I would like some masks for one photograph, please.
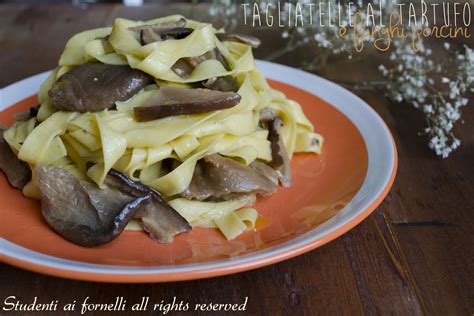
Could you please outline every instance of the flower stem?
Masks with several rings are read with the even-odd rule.
[[[265,60],[272,61],[292,51],[300,46],[301,45],[288,45],[284,47],[275,51],[268,55],[264,57]]]
[[[363,91],[373,91],[386,88],[390,81],[378,80],[369,80],[361,82],[355,81],[336,81],[334,82],[346,88],[354,90]]]

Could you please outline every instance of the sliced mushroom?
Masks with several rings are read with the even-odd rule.
[[[142,45],[146,45],[154,42],[171,39],[182,39],[186,37],[192,33],[195,29],[187,28],[176,28],[163,32],[158,33],[151,28],[146,28],[140,31],[140,41]]]
[[[214,49],[203,54],[199,56],[193,57],[184,57],[177,60],[177,61],[171,68],[179,77],[185,78],[192,74],[192,73],[197,66],[204,61],[214,59],[219,61],[223,66],[227,70],[231,70],[229,65],[224,57],[217,48]]]
[[[252,193],[256,193],[266,195],[273,193],[277,188],[277,182],[274,181],[275,175],[270,175],[272,171],[267,169],[263,173],[260,165],[256,164],[253,166],[247,166],[232,159],[221,156],[217,154],[213,154],[205,157],[199,161],[195,169],[192,180],[188,188],[181,195],[189,199],[204,200],[210,198],[223,200],[240,195],[247,195]]]
[[[155,192],[148,187],[139,182],[133,180],[128,177],[124,174],[112,168],[108,173],[104,180],[105,184],[111,187],[129,195],[137,197],[147,195]],[[86,166],[90,168],[90,163]]]
[[[142,221],[143,227],[149,234],[151,238],[161,243],[171,243],[173,240],[175,235],[191,231],[193,229],[186,220],[175,210],[167,203],[161,199],[158,195],[152,195],[151,200],[143,206],[134,218],[138,218]]]
[[[211,52],[213,52],[214,58],[215,59],[219,61],[224,67],[227,71],[231,70],[230,66],[225,58],[220,51],[216,48]]]
[[[145,24],[129,28],[129,30],[139,32],[146,29],[150,29],[157,33],[158,34],[165,33],[173,29],[180,28],[184,28],[186,25],[186,21],[183,17],[181,19],[175,22],[163,23],[149,24]]]
[[[160,41],[162,40],[161,36],[154,32],[153,30],[149,29],[144,29],[140,31],[140,41],[142,45],[147,45],[147,44],[155,42]]]
[[[194,68],[194,67],[190,62],[189,64],[188,58],[179,58],[171,68],[179,77],[184,78],[188,77],[193,72]]]
[[[266,124],[272,121],[277,118],[277,114],[275,110],[269,107],[263,107],[259,112],[259,121],[260,123],[264,123]]]
[[[112,65],[95,62],[90,62],[79,66],[61,76],[49,91],[49,96],[53,106],[59,110],[83,112],[97,112],[115,106],[115,102],[127,100],[144,87],[153,81],[151,77],[144,72],[121,65]]]
[[[0,170],[5,173],[10,184],[14,187],[18,189],[22,189],[31,179],[31,170],[29,166],[26,162],[19,160],[9,145],[5,140],[3,135],[5,130],[4,128],[0,127]]]
[[[283,186],[287,187],[291,185],[291,170],[289,157],[281,135],[281,129],[283,122],[281,118],[277,114],[275,110],[269,107],[265,107],[259,111],[259,122],[261,126],[269,130],[268,139],[271,144],[272,160],[270,164],[277,172],[278,176]]]
[[[137,197],[144,196],[151,196],[151,199],[144,204],[134,217],[142,221],[144,229],[148,232],[153,239],[161,243],[168,243],[172,242],[175,235],[189,231],[192,229],[188,222],[175,210],[165,201],[161,197],[158,192],[138,182],[132,180],[125,175],[116,170],[112,169],[109,172],[105,180],[106,184],[123,192]]]
[[[262,175],[263,176],[269,180],[276,186],[278,185],[279,179],[277,171],[267,164],[261,161],[255,160],[248,166],[251,168],[258,174]]]
[[[230,108],[236,105],[240,102],[241,98],[239,94],[231,92],[223,92],[206,89],[192,89],[180,88],[172,86],[164,86],[142,106],[134,108],[135,118],[139,121],[148,121],[172,116],[205,113]]]
[[[170,39],[181,39],[186,37],[194,31],[193,29],[185,27],[186,23],[186,19],[180,19],[179,21],[170,23],[160,23],[149,25],[147,24],[129,28],[129,30],[135,31],[140,33],[140,41],[142,45],[146,45],[158,41]]]
[[[39,108],[39,106],[35,106],[37,107],[32,107],[27,111],[14,113],[13,116],[16,122],[22,122],[30,120],[32,118],[37,116]]]
[[[281,134],[281,129],[283,122],[281,118],[277,117],[268,123],[268,131],[269,129],[268,139],[271,144],[272,160],[270,164],[277,172],[279,178],[281,182],[284,187],[290,187],[292,180],[291,173],[290,160],[284,144],[282,135]]]
[[[179,28],[175,28],[163,33],[159,33],[163,40],[172,39],[182,39],[186,37],[191,34],[194,30],[195,29],[190,28],[183,27]]]
[[[177,75],[183,78],[185,78],[192,74],[193,70],[194,72],[195,67],[201,63],[206,60],[213,59],[215,58],[215,54],[211,51],[196,57],[185,57],[178,59],[174,65],[171,68]]]
[[[214,90],[225,92],[237,92],[239,88],[237,81],[231,76],[224,76],[222,77],[218,77],[209,79],[206,81],[202,83],[204,87],[209,89]]]
[[[258,48],[261,44],[262,43],[260,39],[259,38],[247,35],[239,34],[234,34],[218,33],[217,36],[220,41],[231,41],[238,42],[250,45],[254,48]]]
[[[87,247],[97,246],[109,242],[117,237],[141,207],[151,199],[151,194],[135,198],[113,189],[99,189],[94,185],[76,178],[65,170],[49,166],[37,166],[34,171],[35,179],[42,196],[42,213],[44,218],[53,229],[65,238],[76,244]]]

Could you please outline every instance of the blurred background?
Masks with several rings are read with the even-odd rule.
[[[0,59],[1,67],[8,76],[0,76],[0,88],[33,74],[54,68],[67,40],[73,35],[83,30],[110,25],[118,17],[144,21],[172,14],[181,14],[188,18],[211,23],[217,28],[223,28],[230,33],[242,33],[258,37],[264,42],[254,53],[255,57],[287,65],[317,74],[346,87],[357,93],[369,92],[378,96],[384,96],[389,103],[408,105],[417,110],[412,115],[418,117],[417,132],[412,135],[424,142],[424,147],[441,157],[446,158],[460,147],[464,129],[457,130],[457,123],[469,118],[462,115],[463,109],[472,99],[474,71],[474,36],[474,19],[470,18],[472,24],[462,30],[470,36],[458,36],[454,38],[439,38],[432,36],[420,39],[420,51],[413,51],[410,38],[383,40],[390,48],[383,52],[374,48],[375,38],[366,38],[364,51],[360,52],[355,51],[353,30],[349,27],[348,34],[343,40],[338,35],[338,27],[321,27],[317,23],[297,27],[291,26],[279,27],[276,21],[274,27],[245,25],[242,3],[251,3],[246,17],[251,17],[254,2],[260,5],[261,20],[266,23],[265,7],[267,3],[276,4],[276,0],[256,1],[208,0],[30,0],[0,0],[0,45],[2,52]],[[353,3],[364,13],[369,2],[374,6],[375,21],[378,21],[378,3],[383,2],[382,16],[386,18],[398,8],[397,3],[413,3],[419,20],[421,16],[420,0],[392,0],[288,0],[281,2],[283,20],[290,13],[294,22],[295,3],[302,5],[313,3],[317,8],[320,1],[327,8],[331,2],[333,24],[338,25],[336,8],[339,3],[347,9],[349,1]],[[426,0],[427,5],[439,2],[436,18],[439,24],[446,17],[453,18],[453,1]],[[460,0],[458,8],[469,6],[471,15],[474,11],[473,0]],[[443,14],[440,2],[451,7],[448,13]],[[304,19],[308,21],[309,9],[303,9]],[[363,32],[370,32],[372,27],[364,26]],[[272,14],[277,21],[278,12],[273,10]],[[407,27],[406,34],[414,31]],[[428,15],[432,21],[434,17],[428,11]],[[407,17],[408,4],[404,8]],[[349,23],[347,16],[343,22]]]

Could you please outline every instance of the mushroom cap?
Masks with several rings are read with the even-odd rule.
[[[90,183],[78,179],[63,169],[50,166],[40,165],[34,169],[34,176],[42,197],[42,214],[49,225],[57,232],[65,238],[76,244],[87,247],[97,246],[108,242],[116,238],[123,230],[129,221],[144,203],[151,199],[149,195],[137,198],[124,194],[118,190],[107,188],[101,189]]]

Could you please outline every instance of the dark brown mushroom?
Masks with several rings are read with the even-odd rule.
[[[215,50],[214,48],[215,59],[219,61],[223,65],[226,70],[230,71],[231,69],[231,68],[227,61],[220,51],[216,48]]]
[[[217,77],[213,78],[207,80],[202,83],[205,88],[218,91],[227,92],[237,92],[239,88],[237,81],[231,76],[225,76],[221,77]]]
[[[64,74],[57,80],[49,91],[49,96],[53,106],[59,110],[83,112],[97,112],[115,106],[115,102],[127,100],[148,84],[154,80],[149,75],[141,71],[122,65],[112,65],[95,62],[90,62],[79,66]]]
[[[171,39],[182,39],[186,37],[192,33],[195,29],[187,28],[176,28],[163,32],[157,33],[151,28],[146,28],[140,31],[140,41],[142,45],[146,45],[154,42]]]
[[[181,39],[186,37],[191,34],[194,30],[191,28],[185,28],[186,23],[186,19],[181,19],[177,22],[165,23],[159,23],[150,25],[146,24],[134,27],[129,28],[129,30],[135,31],[140,33],[140,41],[142,45],[146,45],[155,42],[163,40],[172,39]]]
[[[267,124],[277,118],[277,114],[275,110],[269,107],[263,107],[259,112],[259,123]]]
[[[268,139],[271,144],[272,160],[269,165],[276,170],[279,178],[283,186],[287,187],[291,185],[291,170],[289,157],[285,147],[281,133],[281,129],[283,122],[274,109],[268,107],[262,108],[259,113],[259,122],[262,127],[267,128],[269,132]]]
[[[283,122],[281,118],[278,117],[268,123],[268,131],[269,129],[268,140],[270,141],[271,145],[272,160],[270,164],[277,172],[279,178],[281,182],[284,187],[290,187],[292,180],[291,173],[290,160],[284,144],[282,135],[281,134],[281,127],[283,126]]]
[[[161,243],[171,243],[173,240],[175,235],[191,231],[193,229],[186,220],[175,210],[171,206],[156,195],[152,195],[151,200],[142,207],[135,217],[141,220],[144,230],[148,232],[151,238]]]
[[[175,22],[161,23],[149,24],[145,24],[133,27],[130,27],[129,30],[139,32],[146,29],[150,29],[157,33],[158,34],[165,33],[173,29],[180,28],[184,28],[186,25],[186,21],[183,17],[181,19]]]
[[[116,238],[123,230],[127,224],[144,204],[151,200],[151,195],[142,196],[137,198],[132,197],[114,189],[100,189],[94,185],[76,178],[65,170],[50,166],[37,166],[34,171],[34,176],[42,197],[42,213],[44,218],[53,229],[69,241],[84,247],[90,247],[102,245]]]
[[[223,56],[217,48],[214,49],[203,54],[199,56],[191,57],[184,57],[177,60],[177,61],[171,68],[179,77],[185,78],[189,76],[199,64],[205,61],[214,59],[219,61],[223,66],[227,70],[231,70],[229,65]]]
[[[249,167],[253,169],[256,173],[261,175],[269,180],[276,186],[278,185],[279,180],[277,171],[267,164],[261,161],[257,160],[256,160],[249,164]]]
[[[205,157],[199,161],[195,169],[192,180],[188,188],[181,195],[189,199],[204,200],[211,198],[214,200],[225,200],[230,198],[234,198],[239,195],[246,195],[256,193],[266,195],[270,194],[276,191],[278,182],[275,182],[276,174],[270,167],[266,168],[261,166],[258,162],[250,166],[238,162],[232,159],[221,156],[217,154],[213,154]]]
[[[151,196],[151,199],[143,205],[134,217],[142,221],[144,229],[148,232],[153,239],[161,243],[168,243],[172,242],[175,235],[189,231],[192,229],[188,222],[175,210],[165,201],[161,197],[159,193],[140,183],[132,180],[122,173],[116,170],[111,169],[106,177],[105,182],[108,186],[112,187],[130,195],[137,197],[144,196]]]
[[[31,179],[31,170],[29,166],[26,162],[19,160],[9,145],[4,138],[4,133],[5,129],[0,126],[0,170],[4,172],[10,184],[14,187],[18,189],[22,189]]]
[[[172,39],[182,39],[186,37],[191,34],[194,30],[195,29],[183,27],[182,28],[178,28],[172,29],[168,31],[163,33],[159,33],[163,40]]]
[[[189,76],[199,64],[206,60],[213,59],[214,57],[213,53],[211,52],[207,52],[199,56],[193,57],[185,57],[178,59],[174,65],[171,68],[177,75],[183,78],[185,78]]]
[[[30,120],[32,118],[37,116],[39,110],[39,106],[35,106],[37,107],[32,107],[27,111],[14,113],[13,116],[16,122],[22,122]]]
[[[247,35],[239,34],[234,34],[218,33],[217,36],[220,41],[231,41],[243,43],[249,45],[254,48],[258,48],[261,44],[262,43],[260,39],[259,38]]]
[[[239,103],[242,97],[239,94],[231,92],[223,92],[206,89],[192,89],[180,88],[172,86],[164,86],[154,95],[142,106],[134,108],[135,118],[139,121],[148,121],[172,116],[204,113],[231,108]]]
[[[147,45],[147,44],[155,42],[160,41],[162,40],[161,36],[154,32],[153,30],[149,29],[144,29],[140,31],[140,43],[143,45]]]
[[[189,62],[189,58],[179,58],[171,68],[179,77],[184,78],[188,77],[193,71],[194,70],[194,66]]]

